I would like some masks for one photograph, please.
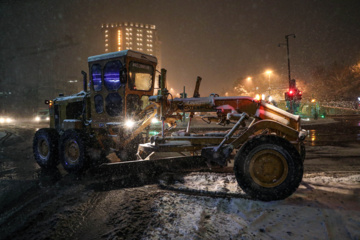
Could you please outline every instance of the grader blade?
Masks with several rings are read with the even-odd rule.
[[[205,159],[200,156],[187,156],[185,157],[172,157],[160,159],[152,160],[139,160],[122,162],[102,164],[96,171],[100,178],[104,180],[109,181],[113,184],[121,185],[121,187],[134,186],[138,186],[142,185],[156,182],[158,177],[163,173],[168,172],[172,172],[188,170],[197,170],[207,168],[207,163],[206,165]]]

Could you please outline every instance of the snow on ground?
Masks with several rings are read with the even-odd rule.
[[[178,194],[177,191],[167,193],[156,201],[157,214],[156,218],[163,223],[152,226],[146,231],[145,238],[156,239],[360,239],[360,174],[337,178],[330,176],[321,176],[310,174],[304,176],[303,182],[294,195],[282,201],[264,202],[233,196],[236,194],[244,194],[238,187],[234,176],[223,174],[193,173],[188,175],[180,175],[171,186],[175,189],[193,189],[203,193],[206,195],[188,194]],[[228,197],[209,197],[208,193],[215,193],[220,190],[229,193]],[[163,179],[162,184],[166,185]]]

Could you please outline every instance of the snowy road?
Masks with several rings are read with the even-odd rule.
[[[34,132],[43,125],[24,124],[11,126],[0,126],[0,239],[360,239],[360,117],[349,117],[314,125],[308,123],[303,126],[311,132],[307,144],[307,153],[303,182],[295,193],[285,200],[266,203],[249,199],[237,186],[234,176],[226,169],[216,172],[189,172],[175,173],[170,183],[165,175],[161,177],[161,185],[171,189],[162,188],[157,184],[152,184],[122,189],[119,185],[97,180],[91,173],[79,178],[68,175],[60,168],[57,172],[47,173],[40,170],[32,157],[32,139]],[[215,196],[219,192],[223,194]]]

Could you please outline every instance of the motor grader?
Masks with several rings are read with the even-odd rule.
[[[67,172],[80,173],[92,165],[102,164],[102,159],[111,152],[115,152],[119,158],[118,164],[153,161],[151,157],[155,152],[166,152],[189,153],[193,156],[198,156],[210,166],[226,166],[230,161],[232,154],[236,152],[234,159],[234,172],[239,185],[251,197],[265,201],[283,199],[291,195],[297,188],[302,180],[305,151],[303,142],[306,137],[306,131],[301,129],[299,116],[288,113],[261,100],[243,96],[231,97],[222,97],[216,94],[200,98],[199,89],[202,78],[198,77],[193,97],[189,98],[174,98],[166,88],[166,70],[162,69],[157,79],[157,60],[154,56],[130,50],[127,50],[88,57],[89,75],[89,85],[87,81],[87,75],[83,70],[84,82],[84,90],[77,94],[69,96],[60,96],[48,102],[50,114],[50,127],[38,130],[34,136],[33,149],[35,159],[42,168],[54,168],[60,163]],[[195,132],[191,125],[199,112],[205,122],[225,127],[223,131],[209,132]],[[151,122],[155,119],[160,121],[161,130],[157,135],[150,137]],[[179,122],[184,120],[184,114],[188,114],[187,127],[179,131],[174,131]],[[159,80],[159,87],[155,96],[155,80]]]

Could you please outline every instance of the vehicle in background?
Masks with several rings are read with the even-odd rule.
[[[4,115],[0,114],[0,124],[9,124],[14,123],[14,118],[12,118],[12,117],[8,115]]]
[[[36,113],[34,119],[35,122],[46,122],[50,121],[49,110],[47,109],[43,109],[45,110],[41,110]]]

